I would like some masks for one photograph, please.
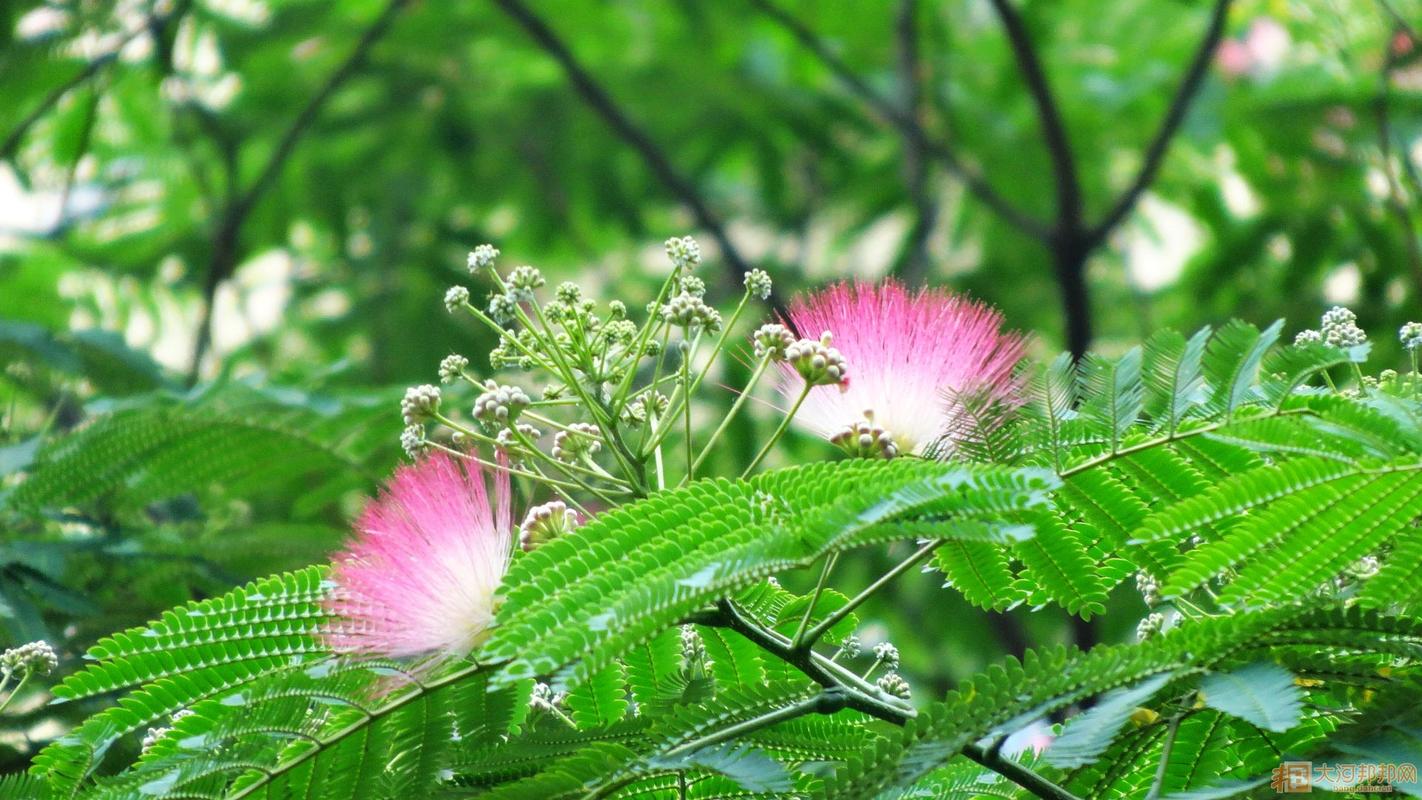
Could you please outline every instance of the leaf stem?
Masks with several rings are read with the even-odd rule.
[[[751,462],[740,475],[741,480],[746,478],[760,463],[784,433],[812,389],[814,385],[807,383],[804,387],[792,406],[772,435],[765,443]]]
[[[942,544],[942,540],[934,539],[923,544],[914,553],[886,572],[844,605],[828,615],[806,633],[802,639],[797,636],[795,648],[800,649],[811,647],[827,631],[850,614],[859,606],[896,577],[923,560]]]
[[[839,553],[833,552],[828,555],[805,612],[794,634],[791,638],[791,648],[799,648],[802,644],[804,633],[813,615],[814,609],[827,581],[828,577],[836,563]]]
[[[768,356],[758,363],[746,384],[728,412],[694,461],[693,469],[699,467],[712,451],[713,447],[726,430],[745,402],[751,391],[764,373],[770,362]]]

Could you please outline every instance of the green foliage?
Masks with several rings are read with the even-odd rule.
[[[896,798],[1017,796],[1004,780],[1090,798],[1225,796],[1266,776],[1283,756],[1357,752],[1385,761],[1417,727],[1408,713],[1422,696],[1422,631],[1406,576],[1422,510],[1422,413],[1407,384],[1387,383],[1350,396],[1309,389],[1309,376],[1361,356],[1361,351],[1276,345],[1277,332],[1232,323],[1215,336],[1161,336],[1115,361],[1095,356],[1080,370],[1059,359],[1038,376],[1036,399],[1002,430],[979,431],[1007,463],[903,459],[817,462],[734,480],[707,478],[613,508],[515,558],[501,589],[496,628],[469,660],[423,665],[333,657],[320,639],[328,583],[320,566],[266,579],[213,599],[196,601],[94,645],[89,666],[59,681],[53,692],[67,701],[127,693],[37,756],[31,774],[52,795],[77,798],[478,796],[495,798],[728,797]],[[796,593],[771,578],[903,540],[923,545],[894,574],[926,559],[967,602],[987,608],[1055,604],[1083,617],[1107,613],[1118,585],[1133,573],[1151,611],[1136,644],[1034,648],[977,673],[940,698],[905,702],[899,675],[865,680],[854,634],[865,600],[822,585]],[[1002,753],[1009,735],[1061,714],[1067,717],[1043,755]],[[148,729],[149,744],[127,767],[113,756],[117,744]],[[898,668],[900,655],[875,649],[873,670]]]

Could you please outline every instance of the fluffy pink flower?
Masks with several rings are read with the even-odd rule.
[[[1000,332],[1002,316],[992,308],[939,288],[912,292],[894,280],[880,283],[841,283],[792,303],[790,319],[803,336],[817,336],[823,331],[833,332],[833,345],[847,361],[848,387],[820,386],[811,390],[794,421],[822,436],[840,441],[853,429],[856,437],[872,428],[891,439],[897,453],[920,452],[947,432],[949,397],[954,393],[986,391],[994,399],[1010,399],[1019,389],[1012,372],[1023,354],[1024,341],[1019,334]],[[804,385],[794,370],[782,363],[780,391],[792,400]]]
[[[369,504],[357,522],[355,539],[334,560],[332,578],[337,586],[326,606],[336,619],[326,638],[336,652],[399,658],[433,655],[464,656],[481,641],[493,618],[494,596],[512,555],[508,474],[499,471],[494,477],[494,503],[492,508],[482,472],[478,465],[463,466],[448,455],[438,452],[397,471],[377,499]]]

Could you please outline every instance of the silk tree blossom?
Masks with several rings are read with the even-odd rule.
[[[835,285],[792,304],[789,320],[806,336],[822,331],[833,332],[833,343],[849,367],[847,383],[811,389],[794,422],[845,447],[855,455],[920,453],[948,432],[950,397],[956,393],[985,392],[991,400],[1010,400],[1018,390],[1013,371],[1023,354],[1024,342],[1019,334],[1001,332],[1002,315],[988,306],[941,289],[911,291],[895,281],[874,284],[861,282]],[[782,362],[779,389],[785,397],[795,398],[803,387],[797,372]]]
[[[434,452],[413,465],[398,470],[377,499],[369,504],[358,520],[354,540],[333,561],[332,579],[337,586],[326,605],[335,620],[325,638],[338,653],[396,658],[465,656],[483,639],[494,618],[494,595],[509,564],[512,541],[508,474],[498,470],[494,476],[492,505],[482,470],[476,465],[462,465],[446,453]]]

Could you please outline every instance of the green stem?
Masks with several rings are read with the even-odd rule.
[[[683,482],[689,482],[694,480],[694,454],[692,432],[691,405],[690,398],[692,389],[688,384],[690,377],[689,370],[690,352],[688,352],[683,359],[681,366],[682,385],[686,387],[685,392],[687,398],[683,405],[684,431],[686,458],[686,474]]]
[[[792,406],[770,438],[765,443],[752,461],[741,474],[740,478],[745,479],[764,458],[775,444],[788,428],[795,415],[814,386],[807,383],[804,387]]]
[[[1170,721],[1161,750],[1160,761],[1149,790],[1145,796],[1146,800],[1155,800],[1160,797],[1163,785],[1182,715],[1175,715]]]
[[[526,478],[553,486],[571,489],[580,489],[581,487],[576,484],[563,481],[541,474],[502,465],[488,461],[466,452],[462,452],[436,442],[426,442],[427,446],[435,448],[454,456],[472,461],[484,467],[504,472],[512,475]]]
[[[0,712],[3,712],[13,699],[20,695],[33,674],[33,670],[26,670],[23,676],[13,690],[2,700],[0,700]]]
[[[1122,457],[1163,445],[1214,431],[1227,426],[1229,422],[1217,422],[1182,433],[1176,432],[1170,435],[1149,440],[1092,458],[1065,470],[1058,469],[1059,477],[1066,478],[1076,474]],[[1312,413],[1312,409],[1300,408],[1276,411],[1268,417]],[[1262,419],[1266,417],[1253,418]]]
[[[728,338],[751,296],[748,289],[737,305],[728,321],[724,325],[721,333],[716,342],[706,363],[700,371],[690,388],[693,394],[700,386],[714,364],[716,359],[723,349]]]
[[[797,649],[802,646],[803,637],[819,598],[826,584],[828,577],[836,563],[839,554],[835,552],[827,557],[805,612],[794,634],[791,638],[791,647]]]
[[[639,332],[639,336],[632,351],[635,355],[622,382],[613,396],[614,407],[619,413],[628,399],[627,393],[635,376],[637,363],[644,356],[647,343],[654,334],[654,329],[658,327],[657,322],[659,311],[671,287],[680,274],[680,268],[676,266],[664,282],[651,306],[652,310],[646,323]],[[666,352],[664,346],[660,353]]]
[[[681,414],[684,407],[689,408],[690,398],[689,391],[692,387],[683,378],[689,368],[689,364],[695,356],[700,344],[702,334],[700,330],[695,337],[691,340],[687,350],[683,354],[683,361],[677,377],[677,383],[672,395],[668,402],[667,418],[675,417]],[[670,427],[659,430],[652,440],[653,446],[659,446],[670,432]],[[640,451],[646,453],[645,447]]]
[[[853,681],[847,685],[838,680],[829,668],[833,667],[843,672],[842,668],[810,651],[791,650],[787,640],[753,621],[728,601],[721,601],[714,613],[699,615],[693,620],[697,623],[727,628],[736,631],[763,649],[794,667],[828,690],[838,689],[843,695],[833,697],[835,703],[842,697],[845,706],[890,723],[901,726],[917,716],[916,712],[872,687],[856,686]],[[995,772],[1045,800],[1080,800],[1069,792],[1024,766],[976,744],[968,744],[960,751],[964,756]]]
[[[828,630],[851,613],[860,605],[899,575],[923,560],[942,544],[942,540],[935,539],[927,542],[912,554],[885,573],[844,605],[828,615],[805,634],[803,639],[797,640],[797,648],[806,648],[811,646]]]
[[[755,386],[766,370],[770,362],[769,355],[758,363],[748,381],[728,412],[710,438],[693,464],[693,469],[700,466],[712,451],[714,446],[736,416]]]
[[[965,757],[1015,783],[1043,800],[1079,800],[1076,796],[1027,767],[988,749],[975,744],[967,744],[961,751]]]
[[[759,716],[725,727],[672,748],[663,753],[662,757],[671,757],[684,753],[689,753],[740,737],[793,718],[816,712],[823,706],[834,706],[835,700],[825,698],[825,692],[770,711]]]

